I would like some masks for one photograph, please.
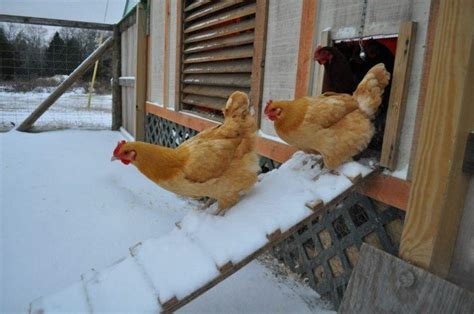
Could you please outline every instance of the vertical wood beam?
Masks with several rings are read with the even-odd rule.
[[[113,46],[112,67],[112,123],[111,130],[118,130],[122,125],[122,96],[121,87],[119,81],[121,74],[121,36],[118,25],[114,26],[113,34],[114,42]]]
[[[165,8],[164,31],[164,57],[163,55],[164,60],[163,87],[163,107],[167,108],[169,101],[169,40],[170,18],[170,0],[165,0]]]
[[[255,110],[255,116],[257,119],[259,126],[261,122],[261,112],[260,108],[263,92],[263,82],[266,45],[266,39],[268,19],[268,0],[256,0],[256,20],[255,33],[253,57],[252,70],[250,104]]]
[[[416,23],[412,22],[401,22],[397,43],[397,48],[393,73],[392,75],[390,99],[387,115],[380,161],[380,165],[388,168],[393,171],[396,167],[398,158],[400,137],[402,125],[405,113],[409,79],[409,75],[412,59],[416,29]]]
[[[472,0],[454,0],[450,1],[441,1],[434,40],[430,72],[413,175],[413,179],[400,249],[400,256],[407,261],[429,270],[441,277],[446,277],[449,272],[469,178],[462,170],[463,155],[469,131],[474,127],[474,107],[472,103],[474,96],[474,18],[474,5]]]
[[[146,91],[147,66],[146,61],[147,55],[146,32],[146,13],[143,2],[137,4],[136,14],[137,32],[136,37],[137,41],[136,52],[136,63],[135,86],[135,108],[136,112],[135,119],[135,139],[138,141],[144,141],[145,137],[145,113]]]
[[[175,111],[179,111],[181,108],[181,76],[182,58],[183,58],[182,54],[183,28],[182,24],[183,16],[183,5],[182,0],[176,1],[177,5],[177,9],[176,24],[177,28],[176,35],[176,55],[175,78],[175,95],[174,102],[175,100],[174,108],[175,106]]]
[[[315,96],[322,94],[323,86],[324,82],[325,70],[323,65],[319,65],[318,70],[318,74],[317,79],[313,81],[314,86],[313,87],[312,94]],[[331,34],[329,30],[321,32],[320,42],[319,44],[323,47],[328,46],[332,46]]]
[[[302,7],[300,34],[297,69],[295,89],[295,98],[298,98],[310,95],[312,84],[312,75],[314,68],[313,54],[315,47],[315,36],[316,28],[315,28],[318,9],[318,0],[304,0]]]

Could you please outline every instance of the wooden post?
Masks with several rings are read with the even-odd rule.
[[[449,271],[468,184],[469,177],[462,172],[463,155],[469,131],[474,128],[474,107],[472,103],[474,96],[474,18],[474,6],[472,0],[454,0],[452,1],[441,1],[437,21],[428,82],[411,189],[404,229],[401,242],[400,255],[405,260],[422,267],[442,277],[446,277]]]
[[[36,121],[40,118],[42,114],[48,110],[61,95],[95,63],[108,49],[112,47],[114,41],[113,37],[110,37],[100,46],[87,58],[70,74],[68,78],[64,81],[41,103],[30,116],[27,117],[17,129],[19,131],[25,131],[29,130]]]
[[[145,112],[146,90],[146,54],[147,50],[146,43],[146,12],[143,3],[138,3],[136,8],[137,38],[137,43],[135,84],[135,106],[136,110],[135,129],[135,139],[138,141],[144,141],[145,137]]]
[[[409,78],[409,72],[411,67],[412,55],[414,44],[416,26],[416,22],[403,22],[400,26],[395,62],[391,80],[391,86],[390,100],[386,119],[386,123],[380,161],[380,165],[388,168],[391,170],[395,170],[397,163],[399,150],[399,146],[402,124],[406,107],[406,98],[408,90]]]
[[[118,130],[122,125],[122,95],[120,83],[121,69],[121,35],[118,26],[115,26],[113,33],[114,43],[113,50],[112,73],[112,123],[111,130]]]
[[[318,8],[318,0],[304,0],[302,8],[302,15],[300,29],[300,36],[298,56],[297,73],[295,92],[295,98],[298,98],[311,95],[311,88],[313,84],[312,79],[314,67],[313,55],[315,47],[315,39],[316,23]]]
[[[164,31],[164,43],[163,41],[164,50],[163,61],[164,59],[163,68],[164,66],[163,75],[163,107],[167,108],[169,101],[169,45],[170,13],[170,0],[165,0],[165,8]]]

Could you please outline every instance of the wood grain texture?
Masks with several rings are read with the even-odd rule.
[[[325,74],[325,70],[323,65],[318,65],[318,74],[316,80],[314,80],[314,85],[313,89],[312,94],[316,96],[322,94],[323,88],[324,78]],[[327,31],[323,31],[321,34],[321,39],[319,44],[323,47],[328,46],[332,46],[331,33],[329,30]]]
[[[358,192],[368,196],[376,200],[403,210],[407,207],[408,197],[410,189],[410,183],[396,178],[378,174],[365,179],[358,187]],[[151,102],[147,102],[146,107],[146,112],[153,114],[189,128],[199,131],[218,125],[218,122],[202,118],[195,115],[191,115],[186,113],[167,110],[160,105]],[[262,137],[257,137],[257,141],[256,145],[258,154],[278,162],[282,163],[288,160],[297,151],[294,147]]]
[[[474,107],[471,102],[474,97],[474,43],[473,39],[474,29],[474,7],[471,0],[458,0],[447,2],[441,2],[434,41],[433,52],[417,152],[414,168],[412,184],[399,255],[407,261],[420,266],[442,277],[447,275],[450,267],[460,218],[468,185],[468,176],[462,173],[462,162],[468,133],[474,126]]]
[[[183,31],[182,33],[183,24],[182,26],[183,12],[182,1],[176,1],[177,8],[176,19],[176,49],[175,51],[176,55],[175,78],[175,99],[174,108],[177,112],[181,107],[181,85],[182,75],[183,43]]]
[[[258,125],[260,126],[261,120],[261,110],[264,82],[264,72],[265,58],[267,35],[268,13],[268,0],[257,0],[256,5],[256,11],[255,20],[256,18],[255,33],[252,67],[251,92],[249,96],[250,100],[250,104],[254,109]]]
[[[439,6],[440,0],[433,0],[431,1],[426,40],[423,62],[423,66],[419,98],[418,100],[413,138],[407,175],[407,180],[411,181],[412,177],[413,167],[415,163],[416,152],[418,145],[418,141],[421,123],[424,104],[426,96],[427,85],[430,73],[430,69],[436,25],[439,11]]]
[[[302,8],[302,13],[300,31],[300,41],[299,45],[295,92],[295,98],[298,98],[310,95],[310,88],[312,84],[311,76],[313,72],[314,63],[313,59],[313,55],[315,47],[314,39],[316,21],[318,6],[318,0],[304,0]]]
[[[170,38],[169,40],[170,32],[170,0],[165,0],[165,9],[164,32],[164,41],[163,46],[164,44],[163,67],[164,67],[163,74],[163,103],[166,108],[169,103],[169,57],[170,51],[169,46]]]
[[[136,41],[137,41],[136,48],[136,63],[135,86],[135,139],[138,141],[144,141],[145,137],[145,110],[146,92],[147,70],[147,55],[146,32],[146,14],[145,9],[142,3],[138,3],[136,11],[136,22],[137,26]]]
[[[474,313],[474,294],[419,268],[411,265],[383,251],[363,243],[359,256],[357,264],[353,272],[338,313],[375,313],[379,314],[386,313],[402,313],[406,314],[417,313]]]
[[[31,24],[47,26],[55,26],[75,28],[91,29],[96,30],[112,31],[114,27],[114,24],[97,23],[77,21],[66,20],[46,18],[33,17],[19,16],[14,15],[0,14],[0,22],[16,23],[27,24]]]
[[[397,48],[394,67],[391,80],[391,89],[390,98],[387,115],[380,161],[380,165],[386,167],[391,170],[395,170],[397,165],[401,132],[403,122],[405,113],[409,79],[409,75],[411,66],[416,29],[416,23],[412,22],[403,22],[400,26],[397,43]]]

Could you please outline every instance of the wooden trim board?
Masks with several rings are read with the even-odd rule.
[[[147,87],[146,89],[147,73],[147,47],[146,24],[146,12],[143,4],[138,2],[136,9],[137,36],[136,57],[135,91],[135,107],[136,111],[135,128],[135,139],[141,141],[145,139],[145,106]]]
[[[396,178],[378,174],[376,174],[370,178],[365,180],[363,184],[359,186],[358,191],[363,194],[368,196],[376,200],[403,210],[407,207],[410,183]],[[146,112],[166,119],[198,131],[218,125],[221,123],[184,113],[166,109],[162,106],[147,101],[146,106]],[[294,147],[268,139],[261,137],[257,137],[257,152],[261,155],[276,161],[282,163],[289,159],[296,150]]]
[[[295,91],[294,97],[298,98],[310,95],[312,83],[312,76],[314,69],[313,53],[315,48],[314,35],[316,31],[316,21],[318,6],[318,0],[303,0],[302,12],[301,16],[300,35],[298,57]]]
[[[380,163],[383,166],[393,171],[396,167],[398,158],[401,130],[406,108],[406,99],[408,90],[409,76],[412,60],[416,27],[416,23],[412,22],[403,22],[400,26],[397,43],[397,48],[394,67],[391,80],[391,87],[390,100],[386,120],[383,143],[381,154]]]

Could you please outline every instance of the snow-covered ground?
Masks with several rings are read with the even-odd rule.
[[[90,108],[87,108],[88,100],[88,95],[83,88],[74,88],[63,94],[51,107],[44,115],[39,118],[34,127],[41,129],[81,128],[96,129],[110,129],[111,125],[111,115],[112,99],[111,95],[99,95],[93,94]],[[6,87],[0,87],[0,131],[11,129],[13,125],[19,125],[29,114],[33,112],[42,101],[48,97],[54,88],[37,88],[31,92],[15,92]]]
[[[120,133],[107,131],[61,131],[32,134],[12,131],[0,134],[0,154],[1,242],[0,259],[1,281],[0,308],[2,313],[15,312],[26,312],[30,301],[40,296],[48,295],[77,281],[79,275],[94,269],[101,270],[122,257],[129,247],[145,239],[164,235],[175,227],[174,223],[191,211],[194,204],[161,189],[141,175],[134,167],[110,162],[111,152],[121,137]],[[300,313],[325,312],[325,307],[313,290],[289,278],[275,277],[272,271],[257,262],[253,262],[236,274],[179,311],[183,313]]]

